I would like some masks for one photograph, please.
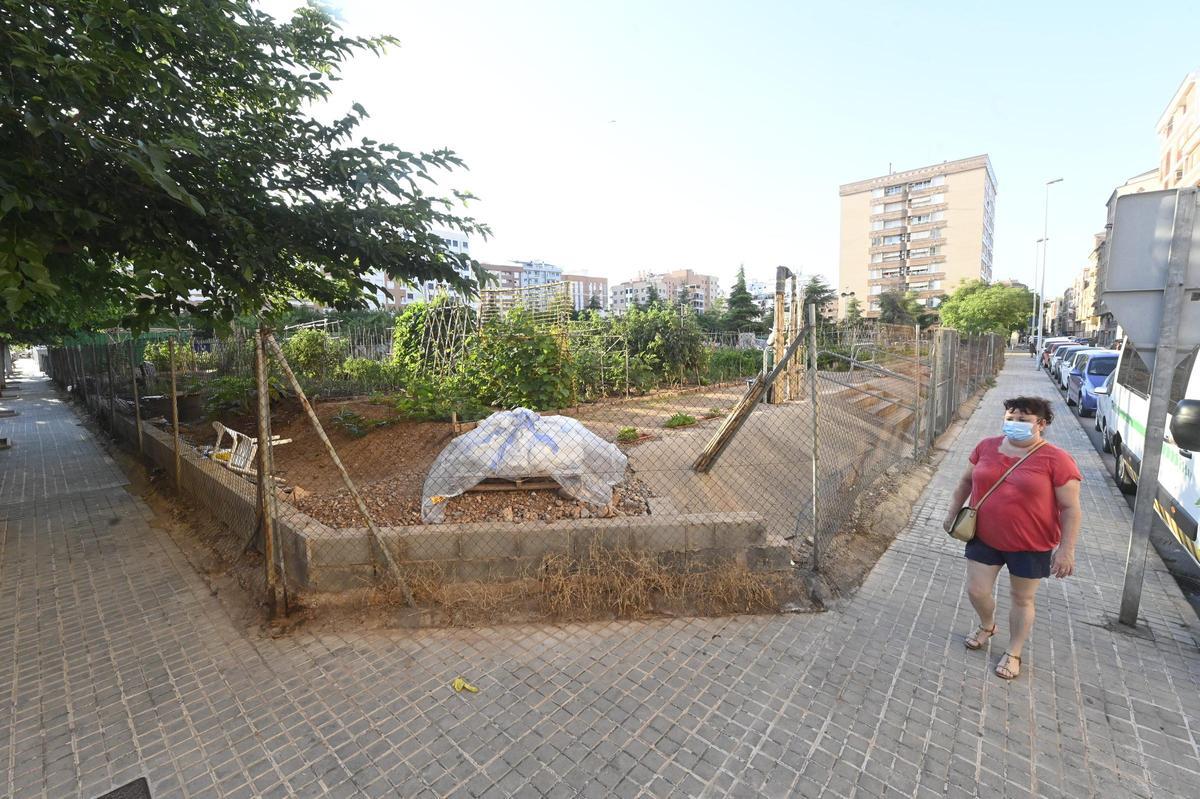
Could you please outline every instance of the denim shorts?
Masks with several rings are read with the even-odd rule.
[[[1041,579],[1050,577],[1052,551],[1039,552],[1031,551],[1006,552],[993,548],[976,537],[965,544],[965,557],[970,560],[993,566],[1006,565],[1011,575],[1028,579]]]

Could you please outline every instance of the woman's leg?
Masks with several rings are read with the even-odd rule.
[[[1010,574],[1010,595],[1011,599],[1010,620],[1010,641],[1005,655],[1011,655],[1018,660],[1003,656],[997,666],[997,673],[1001,676],[1007,678],[1015,677],[1020,671],[1023,647],[1031,631],[1035,616],[1035,600],[1040,580],[1014,576]]]
[[[986,564],[971,560],[967,560],[967,592],[972,605],[979,616],[980,623],[984,628],[991,629],[995,623],[995,614],[996,602],[994,596],[994,587],[1001,565]]]

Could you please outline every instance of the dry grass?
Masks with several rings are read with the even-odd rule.
[[[682,570],[664,564],[648,553],[594,547],[585,560],[558,555],[546,558],[537,572],[501,582],[451,582],[437,564],[404,567],[405,575],[418,608],[433,615],[435,623],[453,626],[468,626],[537,621],[581,621],[642,618],[663,614],[716,615],[778,611],[788,587],[788,575],[756,573],[733,561],[702,569]],[[369,610],[401,610],[406,602],[397,588],[380,588],[367,591],[364,603]]]
[[[780,608],[779,592],[785,582],[781,576],[756,573],[732,560],[704,569],[681,569],[668,566],[651,554],[593,546],[586,559],[580,560],[560,555],[547,558],[543,567],[539,600],[543,612],[549,619],[578,621],[605,618],[638,618],[665,612],[672,613],[684,612],[708,615],[749,612],[773,612]]]

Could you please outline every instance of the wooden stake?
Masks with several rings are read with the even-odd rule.
[[[316,433],[328,452],[346,487],[366,521],[371,534],[382,554],[390,574],[404,594],[407,604],[412,607],[415,603],[412,594],[395,559],[383,539],[362,498],[326,434],[316,414],[288,363],[283,352],[274,336],[267,332],[266,341],[302,405]]]

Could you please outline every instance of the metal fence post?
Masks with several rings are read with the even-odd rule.
[[[818,433],[818,393],[817,380],[819,363],[818,358],[816,326],[816,303],[808,305],[809,343],[809,373],[808,377],[811,412],[811,485],[812,495],[811,506],[813,550],[813,572],[820,572],[821,554],[819,530],[818,466],[819,462]]]
[[[268,334],[266,327],[260,327],[255,345],[255,373],[257,394],[258,474],[258,493],[266,575],[267,599],[270,617],[275,618],[278,614],[279,608],[275,566],[276,559],[274,530],[275,508],[275,493],[270,425],[270,401],[265,338]]]
[[[116,429],[116,424],[117,414],[115,400],[115,374],[112,363],[116,348],[116,343],[110,343],[105,346],[105,352],[106,370],[108,377],[109,389],[108,393],[109,397],[109,403],[110,435],[115,438],[117,434]]]
[[[913,454],[914,460],[920,458],[921,446],[921,361],[920,357],[921,331],[921,326],[917,323],[914,327],[914,378],[915,392],[914,396],[913,445]]]
[[[177,395],[176,360],[176,351],[175,340],[172,336],[168,341],[168,350],[170,366],[170,390],[171,400],[170,404],[173,435],[174,474],[175,487],[178,491],[181,487],[181,460],[179,422]]]
[[[134,337],[132,332],[129,340],[130,370],[137,442],[139,454],[144,454],[143,436],[141,424],[140,403],[140,396],[137,382],[136,355],[136,350]]]

